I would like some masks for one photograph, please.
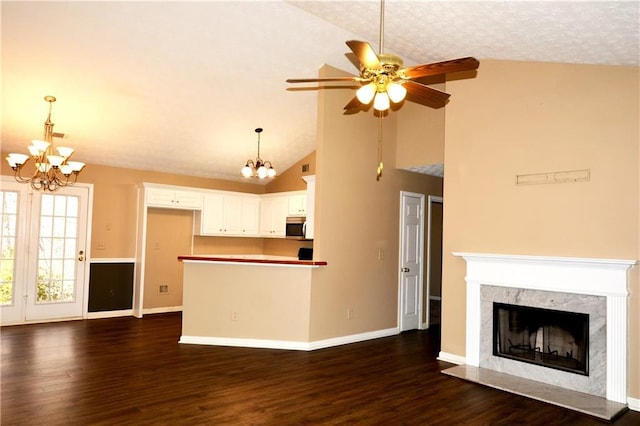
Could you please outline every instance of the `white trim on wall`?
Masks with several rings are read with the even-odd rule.
[[[232,338],[225,337],[181,336],[178,343],[190,344],[242,347],[309,351],[331,347],[391,336],[399,334],[399,327],[392,328],[357,334],[309,342],[260,339]]]

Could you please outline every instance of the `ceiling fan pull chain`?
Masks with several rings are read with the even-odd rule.
[[[378,135],[378,163],[376,180],[379,181],[382,176],[383,165],[382,156],[382,143],[383,117],[381,114],[379,118]]]

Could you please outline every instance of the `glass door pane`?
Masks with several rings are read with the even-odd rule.
[[[0,232],[0,242],[1,246],[0,261],[0,306],[11,306],[15,305],[15,294],[14,290],[15,284],[16,247],[17,229],[18,201],[18,192],[12,191],[0,191],[0,213],[2,222]]]

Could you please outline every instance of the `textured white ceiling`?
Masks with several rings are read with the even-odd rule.
[[[2,2],[2,151],[25,151],[30,139],[40,137],[48,108],[42,97],[49,94],[58,97],[53,113],[56,131],[69,134],[64,143],[77,149],[77,161],[240,181],[239,170],[247,159],[257,154],[255,127],[263,127],[260,155],[282,171],[315,149],[316,125],[316,92],[287,91],[286,78],[314,77],[324,62],[353,73],[357,71],[347,59],[346,39],[368,40],[378,50],[379,1],[91,2]],[[481,59],[499,59],[639,66],[640,59],[640,2],[576,1],[386,1],[384,50],[403,56],[406,65],[470,56]]]

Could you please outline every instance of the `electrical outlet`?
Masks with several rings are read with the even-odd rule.
[[[166,284],[160,284],[159,287],[159,293],[168,293],[168,285]]]
[[[351,308],[347,308],[346,316],[348,320],[354,319],[353,318],[353,310]]]
[[[379,260],[383,260],[384,258],[384,250],[381,248],[379,248],[378,251],[378,258]]]
[[[231,320],[234,321],[238,321],[238,313],[236,311],[232,311],[231,314]]]

